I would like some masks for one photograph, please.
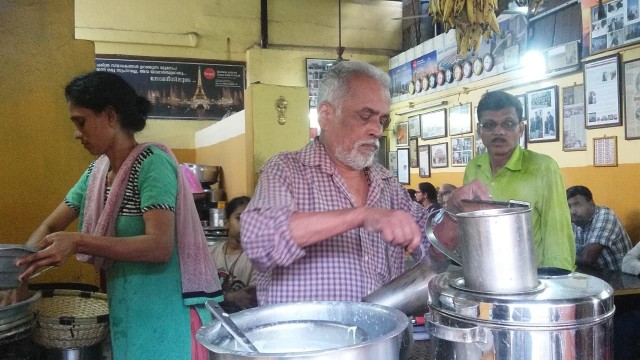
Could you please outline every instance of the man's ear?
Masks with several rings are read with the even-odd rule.
[[[335,118],[335,107],[326,101],[322,101],[317,109],[318,119],[319,124],[321,129],[325,129],[331,119]]]

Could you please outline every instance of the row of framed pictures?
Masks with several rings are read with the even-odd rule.
[[[410,138],[420,138],[424,140],[442,138],[448,135],[452,136],[464,134],[472,132],[472,123],[471,102],[453,107],[449,108],[448,115],[449,115],[448,130],[447,129],[447,113],[446,109],[441,109],[434,111],[425,113],[410,117],[408,121],[397,123],[395,128],[396,142],[396,146],[408,146]]]
[[[624,101],[625,135],[626,140],[640,139],[640,58],[624,63],[622,76],[620,76],[620,55],[616,54],[584,63],[584,84],[562,88],[562,113],[558,105],[558,87],[554,86],[530,91],[525,94],[516,96],[521,102],[523,109],[523,117],[527,123],[526,140],[523,145],[530,143],[559,141],[561,130],[563,134],[563,151],[586,151],[586,130],[591,129],[623,125],[622,105]],[[426,140],[473,133],[471,102],[448,108],[448,130],[446,108],[410,117],[406,122],[397,123],[395,130],[397,146],[408,146],[410,139],[415,138]],[[560,113],[564,121],[560,129]],[[624,95],[620,96],[622,83]]]
[[[409,184],[410,168],[418,168],[420,177],[431,177],[431,168],[444,168],[450,165],[464,167],[474,157],[474,135],[451,138],[451,149],[449,152],[449,143],[445,142],[436,144],[426,145],[418,145],[418,138],[410,138],[408,148],[398,148],[394,151],[388,152],[388,162],[383,158],[378,160],[382,164],[388,163],[388,167],[392,174],[397,175],[398,181],[403,184]],[[381,143],[386,142],[386,138],[382,137]]]

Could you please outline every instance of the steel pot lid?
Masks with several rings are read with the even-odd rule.
[[[578,323],[595,321],[611,315],[614,311],[613,290],[609,284],[596,277],[576,272],[562,276],[543,276],[539,278],[539,286],[531,290],[513,294],[505,294],[485,293],[467,290],[461,285],[462,271],[457,270],[441,274],[433,278],[429,284],[429,307],[452,316],[475,322],[487,322],[508,325],[541,326],[551,326],[574,325]]]

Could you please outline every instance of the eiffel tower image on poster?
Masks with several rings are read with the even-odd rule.
[[[210,106],[210,101],[207,97],[202,86],[201,69],[199,65],[198,70],[197,86],[191,101],[191,108],[196,109],[200,109],[209,110]]]

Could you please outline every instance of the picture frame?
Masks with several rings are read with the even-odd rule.
[[[387,136],[382,135],[379,139],[379,147],[377,152],[376,153],[375,161],[379,163],[381,165],[386,168],[388,168],[388,161],[387,157],[388,151],[388,147]]]
[[[397,179],[398,177],[398,161],[397,152],[395,151],[389,151],[388,156],[388,168],[392,175]]]
[[[526,94],[520,94],[522,95],[517,95],[515,96],[521,104],[522,108],[522,111],[521,118],[525,120],[527,119],[527,111]]]
[[[458,167],[462,167],[466,166],[473,157],[474,151],[474,138],[473,135],[454,138],[451,139],[451,166]]]
[[[431,168],[444,168],[448,167],[448,142],[443,142],[445,143],[440,143],[432,145],[430,151],[431,164]]]
[[[410,185],[410,178],[409,155],[409,148],[404,148],[402,149],[397,149],[398,177],[398,182],[405,185]]]
[[[486,147],[482,141],[481,138],[477,138],[475,141],[475,156],[479,156],[487,153],[487,151]]]
[[[419,175],[422,178],[427,178],[431,177],[430,156],[430,145],[418,145],[418,153]]]
[[[420,137],[425,140],[430,139],[442,138],[447,136],[446,117],[446,109],[442,109],[434,111],[425,113],[420,115],[420,121],[421,133]]]
[[[449,135],[451,136],[464,134],[473,132],[472,126],[471,103],[460,104],[460,105],[449,108]]]
[[[585,99],[586,129],[618,126],[622,125],[621,119],[620,82],[619,69],[620,57],[618,53],[614,55],[586,62],[583,67]]]
[[[594,148],[594,167],[613,167],[617,166],[617,136],[605,136],[601,137],[593,138]]]
[[[320,81],[331,66],[336,63],[336,59],[329,59],[307,58],[306,61],[307,88],[309,89],[309,106],[311,110],[317,108],[317,98],[319,86]]]
[[[568,87],[562,88],[562,95],[563,101],[562,105],[563,123],[563,139],[562,144],[564,152],[575,151],[586,151],[586,137],[584,97],[584,86],[581,84]]]
[[[625,139],[628,140],[640,139],[640,59],[625,62],[623,67],[624,87],[625,129]]]
[[[410,168],[417,168],[419,167],[418,156],[418,138],[410,138],[409,141],[409,162]]]
[[[421,116],[417,115],[415,116],[409,117],[408,122],[408,134],[409,138],[418,137],[421,135],[420,132],[420,117]]]
[[[399,146],[408,146],[408,122],[404,121],[406,122],[402,122],[396,123],[395,127],[395,131],[396,145]]]
[[[527,132],[528,137],[527,142],[531,143],[538,142],[559,141],[559,135],[558,104],[557,86],[552,86],[546,88],[530,91],[526,93]]]

